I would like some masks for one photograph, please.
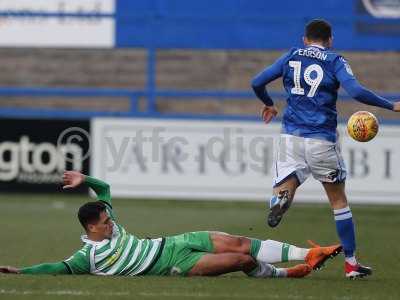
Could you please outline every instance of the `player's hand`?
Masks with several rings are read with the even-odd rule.
[[[267,106],[265,104],[261,112],[261,116],[264,122],[267,124],[278,114],[278,112],[274,106]]]
[[[394,104],[393,111],[398,112],[400,112],[400,101],[396,101],[398,102],[394,102]]]
[[[0,266],[0,273],[11,274],[18,274],[20,273],[19,269],[15,268],[16,267],[6,266]]]
[[[63,189],[67,189],[74,188],[80,185],[84,182],[85,178],[85,176],[79,172],[75,171],[65,171],[62,178],[63,180]]]

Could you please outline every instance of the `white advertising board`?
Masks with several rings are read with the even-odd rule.
[[[147,119],[123,119],[97,118],[92,121],[92,158],[91,165],[92,175],[111,183],[112,193],[116,197],[204,199],[245,200],[260,200],[264,201],[270,197],[272,189],[272,171],[273,155],[280,128],[279,124],[265,125],[261,123],[245,122],[199,121]],[[350,202],[375,203],[400,203],[400,169],[395,167],[400,164],[400,141],[398,137],[399,127],[393,126],[381,126],[379,135],[369,143],[359,143],[350,139],[342,126],[338,129],[342,132],[342,152],[347,164],[348,176],[346,185]],[[295,201],[320,202],[327,201],[321,184],[310,177],[299,189]]]
[[[6,47],[90,47],[88,48],[99,47],[106,48],[113,47],[115,43],[115,18],[111,15],[115,13],[115,0],[2,0],[0,3],[0,11],[2,14],[0,17],[0,46]]]

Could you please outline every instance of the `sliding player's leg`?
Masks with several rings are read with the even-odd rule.
[[[232,272],[241,271],[248,273],[252,271],[257,267],[257,263],[251,256],[243,254],[237,253],[221,253],[219,254],[206,254],[200,258],[200,259],[189,272],[187,275],[190,276],[215,276]]]
[[[336,245],[325,247],[302,248],[290,244],[273,240],[262,240],[249,238],[240,236],[236,236],[218,232],[210,232],[210,238],[212,242],[213,253],[238,253],[252,256],[256,261],[269,264],[291,261],[304,261],[314,269],[318,268],[329,258],[336,256],[341,250],[341,245]]]
[[[251,255],[237,252],[213,253],[221,250],[221,243],[214,245],[211,232],[190,232],[175,236],[167,237],[161,254],[158,260],[147,274],[150,275],[155,275],[210,276],[214,276],[236,271],[242,271],[253,277],[303,277],[308,274],[311,270],[309,266],[305,264],[286,269],[278,269],[264,262],[257,262]],[[233,245],[228,246],[235,250]],[[226,237],[226,234],[218,234]]]
[[[187,274],[189,276],[216,276],[232,272],[242,271],[251,277],[266,278],[273,278],[294,277],[298,278],[306,276],[311,272],[311,268],[306,264],[299,265],[289,268],[277,268],[271,264],[257,262],[254,258],[249,255],[238,253],[222,253],[218,254],[206,254],[199,259],[198,261]]]
[[[308,274],[311,268],[317,265],[316,263],[322,262],[328,258],[336,248],[326,247],[319,247],[311,249],[304,249],[276,241],[269,240],[264,241],[237,236],[233,236],[223,233],[202,231],[204,232],[190,232],[174,236],[166,237],[164,247],[159,258],[155,264],[146,274],[151,275],[215,275],[240,270],[246,272],[249,276],[260,277],[280,276],[281,277],[302,277]],[[269,265],[269,263],[298,260],[308,263],[283,270],[277,270]],[[197,268],[193,269],[197,264]]]
[[[323,183],[324,187],[333,210],[337,232],[342,244],[345,256],[345,269],[346,277],[352,278],[368,276],[372,274],[371,268],[360,265],[357,261],[355,257],[356,244],[355,233],[351,209],[348,204],[345,192],[345,182],[339,183]]]
[[[306,180],[310,173],[310,171],[305,158],[305,139],[291,135],[282,134],[280,137],[278,146],[275,154],[273,166],[274,170],[273,193],[269,203],[270,210],[268,215],[267,222],[270,227],[276,227],[280,222],[284,214],[290,206],[293,200],[296,189]]]

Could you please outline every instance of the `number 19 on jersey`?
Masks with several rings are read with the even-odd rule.
[[[320,65],[316,64],[312,64],[307,67],[304,71],[304,80],[310,87],[308,94],[307,92],[307,97],[313,97],[315,94],[323,78],[324,74],[323,70]],[[303,89],[300,82],[301,74],[301,68],[302,64],[301,61],[289,61],[289,66],[294,69],[294,79],[293,77],[294,86],[291,90],[291,93],[297,95],[305,95],[304,87]],[[316,72],[315,78],[311,78],[311,72]]]

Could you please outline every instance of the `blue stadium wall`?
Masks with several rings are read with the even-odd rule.
[[[173,0],[123,0],[117,1],[116,18],[116,47],[188,48],[211,49],[284,49],[300,45],[304,26],[308,21],[314,18],[324,18],[333,24],[334,30],[334,38],[335,48],[343,50],[400,50],[400,2],[396,0],[334,0],[314,1],[310,0],[296,1],[282,0],[278,1],[256,0],[212,0],[195,1]]]

